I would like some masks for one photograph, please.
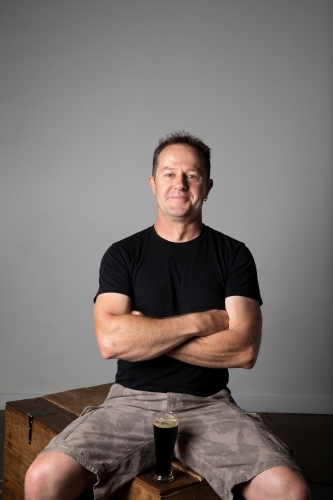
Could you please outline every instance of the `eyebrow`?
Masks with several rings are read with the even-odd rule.
[[[192,167],[188,169],[187,172],[196,171],[194,172],[202,173],[200,169],[201,168],[196,167]],[[170,170],[174,170],[178,168],[176,167],[170,166],[166,166],[160,169],[161,171]]]

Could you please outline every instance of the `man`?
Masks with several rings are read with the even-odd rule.
[[[229,368],[253,368],[258,354],[261,335],[261,300],[254,261],[245,245],[202,224],[202,206],[213,186],[210,176],[210,149],[199,139],[186,133],[176,133],[166,137],[155,150],[152,176],[148,179],[158,206],[155,225],[111,246],[103,257],[100,273],[100,285],[95,303],[95,323],[97,339],[101,354],[106,359],[118,359],[116,382],[102,407],[86,409],[80,417],[51,442],[30,468],[26,477],[26,500],[74,499],[89,487],[94,487],[94,499],[101,499],[154,463],[154,450],[152,430],[152,415],[154,411],[178,411],[180,423],[175,455],[203,475],[223,500],[232,500],[232,490],[249,500],[305,500],[309,498],[308,487],[297,465],[289,455],[285,445],[270,433],[257,415],[248,414],[236,406],[227,388]]]

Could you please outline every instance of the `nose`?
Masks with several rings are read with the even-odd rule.
[[[187,178],[185,174],[179,173],[175,178],[175,187],[180,190],[186,190],[188,187]]]

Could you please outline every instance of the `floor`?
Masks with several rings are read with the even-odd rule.
[[[333,415],[316,415],[298,414],[266,413],[261,415],[268,426],[274,431],[276,435],[284,440],[293,451],[293,455],[296,460],[301,466],[309,482],[312,494],[312,500],[333,500]],[[3,474],[4,413],[3,409],[0,413],[0,475],[1,481]],[[0,491],[0,500],[2,496]]]

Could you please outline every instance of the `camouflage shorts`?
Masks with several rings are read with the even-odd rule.
[[[87,407],[78,419],[71,424],[50,442],[44,452],[56,451],[69,455],[97,476],[97,481],[94,487],[94,499],[102,499],[147,468],[153,467],[155,462],[152,418],[155,411],[170,411],[177,412],[179,416],[179,430],[175,450],[175,456],[203,476],[223,500],[232,500],[232,489],[236,484],[247,481],[268,468],[282,465],[300,469],[291,457],[286,446],[269,431],[258,415],[245,412],[236,405],[229,392],[225,389],[207,398],[175,393],[159,393],[134,391],[114,383],[105,402],[100,407]]]

